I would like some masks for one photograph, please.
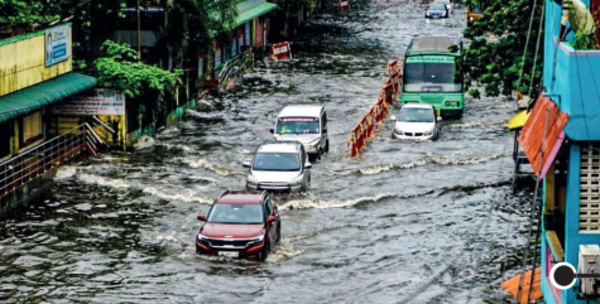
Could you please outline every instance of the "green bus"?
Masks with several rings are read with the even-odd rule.
[[[464,93],[461,79],[455,79],[454,74],[456,67],[455,59],[462,57],[462,42],[458,39],[441,36],[437,37],[427,37],[413,38],[407,49],[404,60],[402,92],[400,106],[409,103],[423,103],[430,104],[443,116],[462,116],[464,104]],[[448,50],[451,45],[457,45],[455,53]]]

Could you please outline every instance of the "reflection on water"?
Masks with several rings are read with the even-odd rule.
[[[60,169],[55,184],[37,201],[8,219],[0,234],[0,300],[4,303],[144,302],[217,303],[257,302],[264,303],[354,303],[366,297],[373,303],[480,303],[489,298],[499,299],[500,263],[506,263],[510,275],[519,264],[517,250],[526,240],[520,235],[527,220],[529,194],[513,195],[510,189],[512,136],[502,123],[511,116],[513,103],[500,99],[466,100],[465,116],[459,121],[444,121],[440,140],[433,142],[399,142],[389,138],[393,127],[389,124],[361,156],[361,161],[342,159],[349,131],[373,102],[383,84],[383,72],[389,59],[401,57],[411,38],[421,35],[459,34],[464,26],[464,10],[456,9],[451,18],[441,22],[424,20],[422,8],[395,1],[380,1],[369,10],[355,10],[346,17],[326,15],[315,18],[292,44],[294,59],[287,62],[257,61],[255,73],[246,76],[244,83],[220,99],[208,100],[187,113],[187,119],[177,126],[165,130],[143,149],[133,153],[116,152]],[[272,136],[269,132],[280,109],[290,104],[321,104],[327,106],[331,149],[329,155],[313,166],[311,189],[306,195],[273,196],[282,213],[282,242],[264,263],[195,256],[194,238],[199,226],[196,215],[207,211],[212,201],[221,191],[243,187],[247,175],[242,166],[260,142]]]

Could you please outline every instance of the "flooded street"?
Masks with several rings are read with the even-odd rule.
[[[465,114],[461,120],[444,120],[439,141],[411,143],[392,140],[390,122],[361,155],[361,161],[342,159],[349,132],[374,102],[383,85],[386,63],[402,56],[412,37],[431,35],[460,35],[465,25],[464,8],[455,8],[450,19],[425,21],[422,8],[409,5],[371,6],[349,17],[316,16],[292,44],[294,60],[278,63],[257,61],[256,69],[236,91],[201,103],[182,123],[162,131],[152,146],[132,153],[116,152],[59,169],[55,184],[21,214],[8,220],[0,238],[0,299],[1,303],[361,303],[367,299],[372,303],[483,303],[485,299],[499,297],[497,289],[502,277],[502,262],[522,248],[528,216],[527,194],[513,195],[510,185],[513,171],[512,152],[513,134],[505,129],[504,122],[514,114],[515,104],[502,98],[465,99]],[[307,195],[275,196],[282,218],[282,243],[264,264],[196,256],[193,241],[200,225],[196,216],[207,211],[214,198],[224,190],[244,188],[247,171],[241,166],[262,140],[268,139],[277,114],[284,106],[295,104],[326,105],[331,153],[313,165],[311,189]],[[509,262],[507,276],[516,270],[515,261]]]

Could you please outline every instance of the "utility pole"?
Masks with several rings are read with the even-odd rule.
[[[137,0],[136,10],[137,16],[137,50],[139,59],[141,60],[141,27],[140,8],[140,0]]]

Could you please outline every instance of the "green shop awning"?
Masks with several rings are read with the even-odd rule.
[[[92,77],[76,73],[68,73],[10,94],[0,97],[0,123],[20,116],[25,115],[68,97],[79,93],[87,89],[94,87],[97,83],[97,79]]]
[[[273,10],[278,8],[276,4],[270,3],[266,3],[266,2],[242,11],[240,10],[236,23],[236,26],[239,26],[255,18],[263,15],[268,13]]]

